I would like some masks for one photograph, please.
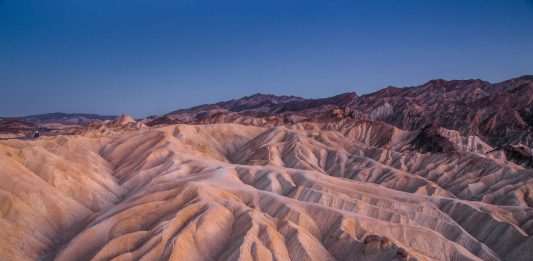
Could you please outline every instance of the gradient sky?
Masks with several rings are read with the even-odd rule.
[[[314,1],[250,1],[212,0],[163,1],[113,0],[0,0],[0,116],[16,116],[60,111],[111,114],[127,113],[137,117],[166,113],[176,109],[240,97],[258,92],[301,96],[309,98],[324,97],[350,91],[364,94],[392,85],[402,87],[420,84],[434,78],[455,79],[479,78],[493,82],[533,73],[533,1],[483,1],[479,0],[441,1],[426,0],[414,1]]]

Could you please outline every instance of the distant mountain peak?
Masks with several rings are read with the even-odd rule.
[[[278,95],[262,93],[256,93],[251,95],[240,98],[242,99],[248,99],[253,98],[251,99],[258,98],[269,98],[276,99],[291,98],[304,99],[304,98],[291,95]]]
[[[104,115],[81,113],[70,113],[54,112],[52,113],[48,113],[32,115],[25,116],[19,117],[3,117],[3,119],[9,119],[16,118],[25,121],[39,124],[40,123],[50,123],[73,124],[83,124],[88,122],[92,120],[113,120],[116,116]]]
[[[457,80],[456,80],[434,79],[429,81],[422,85],[425,86],[445,86],[443,87],[450,86],[469,85],[473,84],[478,85],[486,85],[490,84],[489,82],[478,79],[458,80]]]

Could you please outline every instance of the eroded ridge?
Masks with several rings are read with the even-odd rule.
[[[10,140],[0,141],[0,173],[1,239],[0,259],[11,260],[357,260],[529,260],[533,255],[533,192],[533,171],[489,152],[491,147],[474,137],[464,137],[444,129],[429,130],[404,131],[384,123],[364,121],[331,124],[305,123],[272,127],[256,127],[237,124],[181,125],[135,129],[118,133],[110,131],[89,131],[78,135],[45,137],[29,141]],[[429,151],[419,144],[432,135],[435,130],[455,148],[452,152]]]

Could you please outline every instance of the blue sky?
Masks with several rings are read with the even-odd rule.
[[[175,1],[101,0],[0,0],[0,116],[16,116],[59,111],[110,114],[128,113],[138,117],[165,113],[176,109],[240,97],[258,92],[282,95],[295,95],[309,98],[324,97],[351,91],[364,94],[392,85],[400,87],[416,85],[435,78],[454,79],[479,78],[493,82],[533,73],[533,1],[481,1],[475,0],[453,1],[419,0],[391,1],[231,1],[207,1],[197,0]]]

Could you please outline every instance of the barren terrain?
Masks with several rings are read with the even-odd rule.
[[[296,97],[260,96],[174,112],[167,115],[138,120],[125,116],[112,120],[96,120],[85,124],[62,128],[41,137],[20,139],[28,130],[5,137],[0,146],[0,260],[531,260],[533,256],[533,217],[532,120],[532,77],[522,77],[500,85],[473,81],[459,88],[448,82],[431,82],[413,89],[389,88],[369,96],[343,95],[329,99],[306,100]],[[445,100],[447,90],[455,92],[453,100]],[[526,97],[515,101],[505,97],[515,95]],[[502,104],[487,104],[493,99]]]

